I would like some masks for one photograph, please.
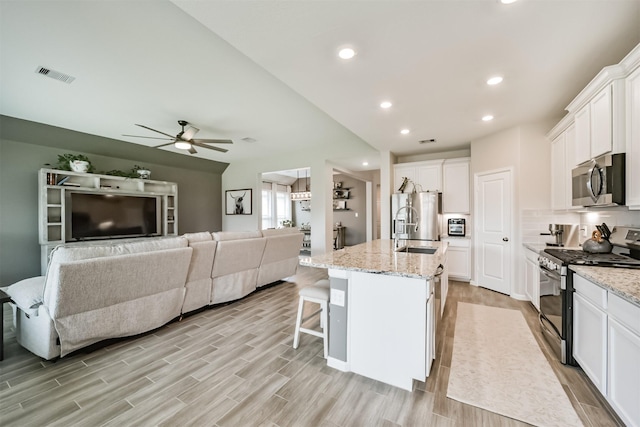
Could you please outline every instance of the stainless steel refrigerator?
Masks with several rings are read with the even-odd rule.
[[[397,231],[399,239],[422,240],[440,240],[441,193],[429,191],[428,192],[406,193],[400,193],[392,194],[391,207],[391,217],[392,221],[391,228],[393,239]],[[409,200],[411,208],[409,207]]]

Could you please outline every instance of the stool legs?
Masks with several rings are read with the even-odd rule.
[[[300,296],[299,301],[294,335],[293,348],[297,349],[299,345],[299,337],[301,332],[323,338],[324,354],[324,358],[328,358],[328,339],[327,335],[328,315],[328,305],[327,301],[308,297]],[[320,323],[322,332],[302,327],[302,323],[312,316],[319,313],[320,313]],[[304,307],[304,301],[315,303],[320,305],[320,309],[304,319],[302,318]]]

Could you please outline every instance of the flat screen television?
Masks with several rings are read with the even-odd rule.
[[[160,215],[161,209],[161,200],[159,196],[128,195],[116,194],[100,194],[68,191],[65,196],[66,242],[89,240],[134,237],[156,236],[161,235]]]

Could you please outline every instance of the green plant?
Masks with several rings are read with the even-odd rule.
[[[61,170],[71,171],[70,162],[78,160],[79,161],[86,161],[89,165],[87,172],[92,173],[96,170],[87,156],[80,154],[72,154],[68,153],[66,154],[58,155],[58,161],[56,169]]]
[[[120,170],[109,170],[111,171],[101,172],[101,174],[113,176],[128,177],[132,177],[132,176],[131,172],[127,172]],[[134,176],[137,177],[137,174]]]
[[[292,220],[284,220],[280,222],[283,227],[293,227],[294,224],[293,224]]]

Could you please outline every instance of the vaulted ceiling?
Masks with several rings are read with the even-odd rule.
[[[378,149],[403,155],[469,148],[470,141],[519,124],[562,117],[566,106],[603,66],[619,62],[640,40],[640,2],[636,0],[598,0],[550,1],[522,0],[506,6],[496,0],[270,1],[51,1],[0,1],[0,114],[151,147],[164,141],[121,136],[125,134],[164,137],[134,124],[142,124],[174,136],[180,130],[176,120],[185,119],[201,130],[196,138],[231,138],[234,142],[226,154],[200,148],[195,156],[225,162],[274,155],[331,144],[358,145],[358,156],[335,159],[336,163],[355,171],[376,168]],[[70,84],[43,77],[34,71],[42,66],[76,77]],[[355,49],[357,55],[349,61],[338,58],[337,51],[346,45]],[[501,75],[505,80],[497,86],[486,85],[487,78]],[[385,110],[378,105],[387,100],[394,105]],[[163,149],[190,155],[169,145]],[[480,120],[484,115],[495,116],[490,122]],[[435,143],[418,143],[433,138]]]

